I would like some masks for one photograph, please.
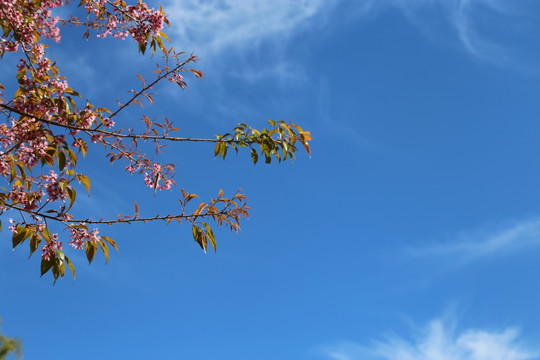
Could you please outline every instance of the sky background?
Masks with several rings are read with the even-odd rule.
[[[312,158],[300,151],[294,163],[252,165],[248,151],[229,155],[225,161],[214,159],[211,145],[177,144],[167,147],[159,160],[177,163],[177,184],[208,199],[222,187],[229,194],[242,187],[253,210],[238,236],[219,231],[217,253],[204,254],[192,239],[189,226],[154,224],[123,226],[99,229],[117,241],[120,249],[106,266],[101,255],[89,267],[80,253],[71,255],[77,267],[76,281],[67,276],[52,287],[52,276],[39,277],[39,255],[27,260],[27,247],[11,250],[11,236],[5,229],[0,238],[0,314],[6,335],[22,337],[26,359],[99,359],[372,360],[540,360],[540,191],[540,35],[540,2],[533,0],[272,0],[174,0],[163,4],[171,22],[168,33],[175,48],[201,57],[196,67],[205,73],[205,80],[187,79],[190,88],[181,92],[171,86],[158,87],[155,104],[143,110],[151,116],[166,116],[181,129],[180,136],[208,137],[228,131],[241,121],[262,128],[267,119],[294,121],[313,133]],[[97,105],[114,108],[114,99],[127,99],[127,90],[139,87],[136,74],[149,75],[154,59],[138,55],[134,41],[82,40],[80,30],[64,29],[62,42],[49,50],[73,87]],[[154,196],[139,177],[127,175],[119,166],[110,166],[97,146],[82,167],[92,179],[92,197],[78,196],[79,213],[102,218],[131,212],[136,199],[143,214],[167,213],[174,209],[179,189]],[[117,122],[117,126],[131,126],[141,113],[134,109]],[[4,58],[2,81],[11,73],[17,58]]]

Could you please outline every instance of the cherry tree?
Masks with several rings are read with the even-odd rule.
[[[119,250],[114,240],[99,232],[100,225],[157,221],[186,223],[191,226],[194,239],[205,252],[210,245],[215,251],[217,245],[212,227],[226,227],[235,233],[239,230],[241,220],[249,215],[245,195],[239,192],[226,196],[221,189],[215,198],[203,202],[197,195],[178,187],[179,207],[176,213],[165,215],[142,215],[136,202],[130,213],[110,219],[73,216],[78,192],[84,189],[90,194],[90,178],[77,170],[77,166],[95,146],[106,147],[106,162],[119,163],[127,172],[141,176],[141,185],[154,192],[176,188],[174,177],[175,165],[156,162],[145,154],[149,151],[158,153],[168,142],[204,142],[212,144],[215,156],[224,159],[231,148],[237,152],[243,148],[250,151],[252,162],[294,159],[299,143],[309,152],[310,133],[296,124],[270,120],[268,128],[258,130],[242,123],[229,132],[212,138],[178,137],[176,127],[164,116],[156,121],[143,114],[139,125],[129,124],[122,116],[127,108],[153,101],[152,89],[161,82],[186,89],[188,75],[202,79],[203,73],[191,67],[198,59],[167,46],[169,40],[163,29],[169,22],[161,7],[156,10],[141,2],[130,5],[121,0],[82,0],[77,8],[65,0],[0,0],[0,21],[3,32],[0,42],[0,57],[15,56],[18,62],[12,73],[4,72],[17,78],[12,89],[4,79],[0,86],[0,112],[4,119],[0,124],[0,213],[3,219],[8,219],[14,248],[24,243],[28,244],[31,255],[38,250],[41,254],[41,276],[50,271],[55,281],[66,274],[66,264],[75,278],[75,267],[68,256],[69,252],[84,251],[90,264],[99,250],[109,261],[109,247]],[[141,54],[161,57],[151,78],[139,77],[141,86],[131,90],[127,99],[119,100],[116,108],[108,109],[92,103],[69,85],[69,80],[63,76],[56,60],[46,57],[49,46],[60,46],[62,32],[82,27],[83,37],[114,38],[120,40],[131,38]],[[59,6],[76,14],[65,18],[52,15]]]

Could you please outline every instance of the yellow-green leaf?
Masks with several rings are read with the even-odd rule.
[[[30,239],[30,252],[29,257],[33,256],[32,255],[37,249],[41,241],[41,239],[37,234],[33,234]]]
[[[75,270],[73,265],[70,259],[69,259],[66,255],[65,260],[67,263],[71,271],[73,277],[75,280]]]
[[[200,222],[205,226],[206,230],[206,233],[207,237],[210,241],[215,252],[217,252],[217,244],[215,238],[215,237],[211,228],[207,223],[203,222]]]
[[[13,249],[25,240],[31,233],[28,232],[26,227],[22,226],[17,226],[16,230],[17,232],[18,233],[14,233],[12,237],[12,241]]]
[[[88,177],[84,175],[80,174],[77,174],[76,177],[78,181],[84,185],[89,195],[90,195],[90,181]]]
[[[90,241],[86,241],[85,246],[85,251],[90,265],[95,256],[97,248],[97,245],[94,243]]]
[[[118,253],[119,251],[119,250],[114,240],[106,236],[101,236],[102,239],[106,241],[111,245],[117,250]]]
[[[101,240],[98,242],[103,252],[106,259],[106,265],[109,261],[109,250],[107,244],[102,240]]]
[[[53,265],[53,261],[54,257],[52,257],[48,260],[42,259],[41,264],[41,276],[42,276],[50,270]]]

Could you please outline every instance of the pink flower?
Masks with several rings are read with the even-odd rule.
[[[104,123],[104,126],[107,128],[112,128],[115,124],[116,123],[112,120],[109,120],[111,119],[107,117],[103,119]]]
[[[59,183],[57,179],[58,175],[52,170],[50,170],[50,176],[43,176],[44,180],[50,182],[44,185],[45,189],[50,200],[53,201],[61,200],[63,201],[67,199],[67,194],[61,188]]]
[[[41,255],[43,260],[44,260],[48,261],[56,252],[56,250],[62,250],[63,248],[62,242],[55,240],[52,240],[43,246]],[[56,240],[58,237],[57,233],[56,235]],[[55,238],[53,234],[53,239]]]
[[[130,166],[126,166],[125,169],[127,171],[131,174],[132,174],[137,171],[136,170],[132,165],[128,165]]]
[[[179,74],[174,74],[167,78],[171,82],[179,83],[177,82],[183,82],[183,77]]]
[[[90,241],[94,243],[98,243],[102,237],[98,236],[99,230],[97,229],[92,230],[92,232],[88,232],[86,229],[74,228],[70,228],[70,234],[71,240],[69,243],[73,248],[78,249],[83,249],[84,245],[86,241]]]
[[[93,143],[97,143],[101,141],[102,139],[102,134],[95,134],[95,133],[91,135],[91,140]]]

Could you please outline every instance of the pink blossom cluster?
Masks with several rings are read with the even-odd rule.
[[[84,5],[84,9],[88,12],[88,14],[92,13],[95,17],[99,17],[99,15],[100,11],[98,6],[96,6],[96,3],[92,1],[89,2]]]
[[[162,12],[151,9],[144,3],[140,2],[134,6],[130,5],[125,7],[113,6],[112,11],[105,11],[106,0],[89,0],[85,2],[84,8],[88,15],[100,20],[93,23],[100,29],[96,37],[105,38],[108,36],[124,40],[130,33],[136,41],[141,44],[145,44],[150,36],[159,34],[163,27],[165,20],[165,16]]]
[[[106,20],[108,20],[104,27],[105,29],[98,33],[97,37],[101,38],[105,38],[110,35],[115,38],[122,40],[126,39],[130,32],[122,29],[122,23],[116,15],[112,15]],[[88,4],[85,8],[87,9],[92,8],[92,12],[96,15],[96,11],[99,15],[99,10],[92,6]]]
[[[48,71],[50,68],[50,60],[46,58],[42,58],[33,66],[37,65],[37,68],[34,75],[36,77],[41,77],[45,75]],[[22,63],[22,64],[17,67],[20,69],[24,69],[26,66],[26,61],[23,59],[18,60]]]
[[[170,82],[179,83],[183,82],[183,78],[182,75],[178,74],[179,73],[175,73],[167,77],[167,78]]]
[[[103,122],[105,127],[109,129],[113,127],[114,127],[115,123],[115,122],[108,117],[104,117],[106,118],[103,118]]]
[[[45,137],[40,134],[34,138],[28,139],[27,144],[23,144],[20,146],[20,150],[18,154],[18,160],[23,162],[27,167],[33,167],[37,165],[39,160],[39,156],[45,155],[48,144]]]
[[[42,253],[41,255],[42,259],[47,261],[55,254],[57,250],[62,250],[63,248],[63,242],[57,240],[58,238],[58,234],[52,234],[53,240],[52,240],[44,245],[42,249],[41,248]]]
[[[135,173],[137,170],[134,166],[130,164],[131,165],[126,166],[125,169],[127,171],[131,174]]]
[[[59,200],[65,201],[67,197],[66,192],[62,190],[58,181],[58,175],[51,169],[48,176],[43,176],[44,180],[48,182],[48,183],[44,185],[46,191],[50,201],[55,201]]]
[[[78,249],[83,249],[84,245],[86,241],[90,241],[94,243],[98,243],[102,238],[98,235],[99,232],[97,228],[90,232],[83,228],[70,228],[70,234],[71,240],[69,243],[73,248]],[[85,224],[80,224],[83,225]]]
[[[10,41],[3,38],[1,39],[0,40],[0,54],[2,54],[6,52],[17,52],[19,45],[19,43],[15,41]]]
[[[35,43],[36,37],[40,36],[51,39],[56,42],[60,42],[60,32],[57,26],[59,18],[51,17],[51,10],[62,5],[62,0],[50,0],[35,2],[29,7],[27,1],[15,0],[0,0],[0,7],[2,10],[0,20],[4,28],[4,36],[0,44],[0,54],[6,52],[16,52],[21,44],[27,50],[31,49]]]
[[[79,126],[85,128],[90,128],[90,127],[94,122],[96,118],[96,114],[90,110],[88,109],[84,109],[80,114],[80,118],[79,116],[80,121]]]
[[[102,136],[102,135],[103,134],[95,133],[91,135],[91,142],[96,143],[102,142],[101,141],[103,137]]]
[[[12,122],[10,128],[5,124],[0,124],[0,144],[4,149],[8,149],[14,146],[19,146],[17,157],[17,160],[21,162],[28,167],[32,167],[38,164],[39,156],[45,155],[48,143],[40,124],[33,120],[29,119],[24,121]]]
[[[76,126],[86,129],[89,129],[93,125],[96,120],[96,115],[89,107],[84,109],[73,113],[74,117],[76,118],[78,122]],[[57,120],[58,123],[64,124],[68,124],[68,121],[59,117]],[[69,133],[69,135],[76,135],[81,131],[73,129]]]
[[[153,9],[149,9],[145,3],[140,3],[135,6],[127,6],[126,10],[130,17],[137,20],[136,26],[129,27],[129,31],[135,40],[140,44],[145,44],[150,36],[154,35],[158,35],[163,28],[166,15],[159,11]]]
[[[37,209],[39,204],[39,201],[44,194],[40,191],[29,191],[21,186],[14,186],[8,194],[10,199],[13,204],[20,204],[25,210],[29,211],[33,211]]]
[[[9,162],[3,161],[5,160],[0,160],[0,176],[3,176],[7,174],[10,167],[8,163]]]
[[[51,60],[43,56],[42,47],[36,45],[37,54],[32,60],[33,65],[29,65],[25,59],[20,59],[17,66],[20,77],[20,90],[13,102],[13,108],[26,114],[34,115],[49,120],[58,113],[58,105],[65,101],[63,97],[64,93],[68,88],[68,83],[63,77],[59,77],[57,71],[51,68]]]
[[[145,184],[149,187],[153,189],[165,190],[169,190],[172,186],[172,180],[165,178],[160,164],[154,163],[152,167],[151,176],[145,171],[144,178]]]
[[[5,124],[0,124],[0,143],[3,148],[6,149],[10,147],[15,138],[15,134],[13,132],[11,128],[10,128]]]
[[[17,234],[17,226],[18,224],[14,222],[15,221],[11,218],[10,217],[9,222],[10,224],[9,229],[12,233]]]
[[[65,91],[68,87],[68,84],[66,80],[61,81],[57,79],[55,79],[51,81],[50,80],[49,84],[53,91],[57,93],[59,97],[63,95]],[[57,112],[58,108],[54,108],[53,112]]]
[[[56,17],[52,18],[50,10],[47,9],[42,11],[40,15],[40,22],[42,25],[40,30],[43,37],[47,39],[51,39],[56,42],[59,42],[61,38],[60,29],[56,26],[60,18]],[[59,0],[60,5],[62,4]]]

